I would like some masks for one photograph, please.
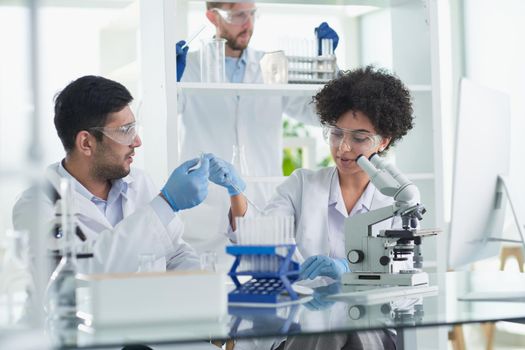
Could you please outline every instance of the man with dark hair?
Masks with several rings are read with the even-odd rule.
[[[48,167],[46,176],[54,195],[39,196],[35,187],[26,190],[13,208],[13,221],[15,229],[27,229],[33,217],[35,200],[43,197],[40,207],[47,221],[51,222],[55,216],[54,202],[58,198],[60,178],[72,179],[74,191],[74,209],[78,226],[84,234],[79,235],[77,245],[81,250],[93,253],[93,258],[79,260],[79,271],[88,273],[103,272],[137,272],[140,255],[154,256],[153,270],[199,268],[199,262],[194,250],[182,240],[183,225],[177,212],[197,205],[207,196],[210,154],[202,158],[200,168],[193,169],[198,163],[198,159],[187,161],[173,171],[160,193],[149,178],[141,170],[131,167],[136,148],[142,145],[134,115],[129,106],[132,96],[126,88],[117,82],[96,76],[84,76],[72,82],[56,96],[54,121],[57,132],[66,152],[64,160]]]

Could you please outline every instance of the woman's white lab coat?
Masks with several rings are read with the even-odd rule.
[[[156,258],[154,265],[155,270],[200,268],[198,258],[192,248],[181,239],[184,227],[177,214],[166,228],[149,202],[159,193],[150,179],[141,170],[132,168],[130,174],[122,180],[128,182],[128,189],[123,199],[123,219],[114,228],[108,221],[101,211],[88,199],[78,192],[74,191],[74,200],[78,219],[77,224],[88,239],[80,245],[79,249],[95,253],[93,258],[79,260],[79,271],[87,273],[118,272],[136,272],[138,267],[138,255],[143,254],[154,254]],[[14,228],[18,230],[28,229],[35,219],[35,208],[39,203],[44,221],[40,224],[48,226],[55,216],[55,209],[52,200],[46,195],[39,195],[35,187],[25,190],[13,208],[13,220]],[[46,174],[49,181],[58,192],[60,176],[57,171],[59,162],[49,166]]]
[[[293,172],[276,190],[275,194],[266,207],[265,211],[270,214],[294,216],[296,244],[300,255],[295,257],[301,262],[312,255],[330,255],[330,242],[328,236],[328,218],[330,186],[333,177],[336,173],[336,168],[331,167],[314,171],[305,169],[299,169]],[[370,208],[372,210],[393,204],[393,198],[382,195],[375,187]],[[385,220],[373,226],[373,231],[376,235],[379,230],[388,229],[394,227],[401,227],[400,218]],[[236,236],[231,236],[234,241]]]

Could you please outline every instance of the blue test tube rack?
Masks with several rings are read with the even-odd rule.
[[[283,302],[298,300],[298,296],[292,288],[291,284],[298,279],[299,271],[299,263],[292,261],[292,256],[296,248],[296,244],[279,244],[277,245],[239,245],[226,247],[226,252],[231,255],[235,256],[235,260],[228,274],[236,286],[235,290],[231,291],[228,296],[228,301],[232,303],[254,303],[277,304]],[[278,257],[278,268],[274,271],[237,271],[242,260],[254,259],[261,259],[265,257]],[[241,285],[237,276],[251,276],[252,279]]]

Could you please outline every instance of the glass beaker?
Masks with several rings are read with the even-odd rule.
[[[273,52],[268,52],[264,55],[260,61],[261,70],[263,78],[264,84],[286,84],[288,81],[288,61],[284,51],[275,51]]]
[[[138,268],[137,272],[150,272],[154,271],[155,255],[153,254],[146,253],[144,254],[139,254],[138,259]]]
[[[201,82],[221,83],[226,81],[225,68],[225,44],[226,40],[221,38],[213,38],[211,39],[205,39],[201,40],[202,48],[201,46],[200,57]]]
[[[200,262],[201,270],[212,272],[216,272],[217,268],[216,266],[217,264],[217,255],[215,251],[206,251],[200,255]]]

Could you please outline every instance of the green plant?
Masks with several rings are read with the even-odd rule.
[[[282,168],[284,176],[288,176],[296,169],[302,167],[302,149],[283,148],[283,157]],[[287,118],[283,118],[283,137],[305,137],[309,136],[308,132],[305,127],[303,123],[299,122]]]

